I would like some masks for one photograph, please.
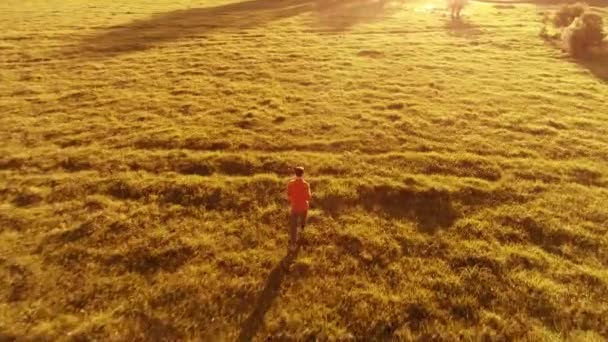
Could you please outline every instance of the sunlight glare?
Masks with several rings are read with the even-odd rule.
[[[431,2],[428,2],[421,6],[415,8],[415,12],[419,12],[428,13],[440,10],[436,4]]]

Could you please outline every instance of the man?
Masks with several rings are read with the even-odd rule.
[[[452,20],[456,19],[460,19],[460,15],[462,10],[467,4],[467,0],[448,0],[448,6],[451,12],[451,18]]]
[[[311,193],[309,184],[303,179],[304,171],[303,167],[296,167],[294,170],[296,177],[289,181],[287,188],[288,197],[291,205],[290,222],[290,236],[289,249],[291,252],[296,251],[298,239],[298,225],[302,229],[305,227],[309,202],[311,198]]]

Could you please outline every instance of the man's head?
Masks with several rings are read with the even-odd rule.
[[[294,168],[295,175],[298,177],[302,177],[304,174],[304,168],[299,166]]]

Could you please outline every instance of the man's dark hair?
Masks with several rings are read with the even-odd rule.
[[[296,167],[294,170],[296,176],[298,177],[302,177],[304,173],[304,168],[302,167]]]

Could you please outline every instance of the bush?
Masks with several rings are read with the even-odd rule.
[[[575,19],[581,17],[585,12],[587,8],[585,4],[579,3],[570,5],[567,4],[562,6],[555,14],[552,21],[554,26],[558,28],[563,28],[567,27],[571,25]]]
[[[542,22],[546,25],[541,29],[540,36],[546,39],[550,39],[561,38],[563,48],[573,56],[580,56],[588,51],[590,47],[601,44],[605,36],[603,32],[603,21],[600,15],[593,13],[587,13],[588,7],[584,4],[579,3],[571,5],[563,5],[557,12],[552,15],[546,14]],[[557,34],[552,34],[546,26],[549,22],[556,28],[560,30]]]
[[[601,43],[604,38],[602,17],[597,14],[589,13],[584,13],[582,16],[575,18],[573,22],[567,27],[563,29],[561,37],[564,48],[573,56],[578,56],[586,52],[592,46],[601,44]]]

